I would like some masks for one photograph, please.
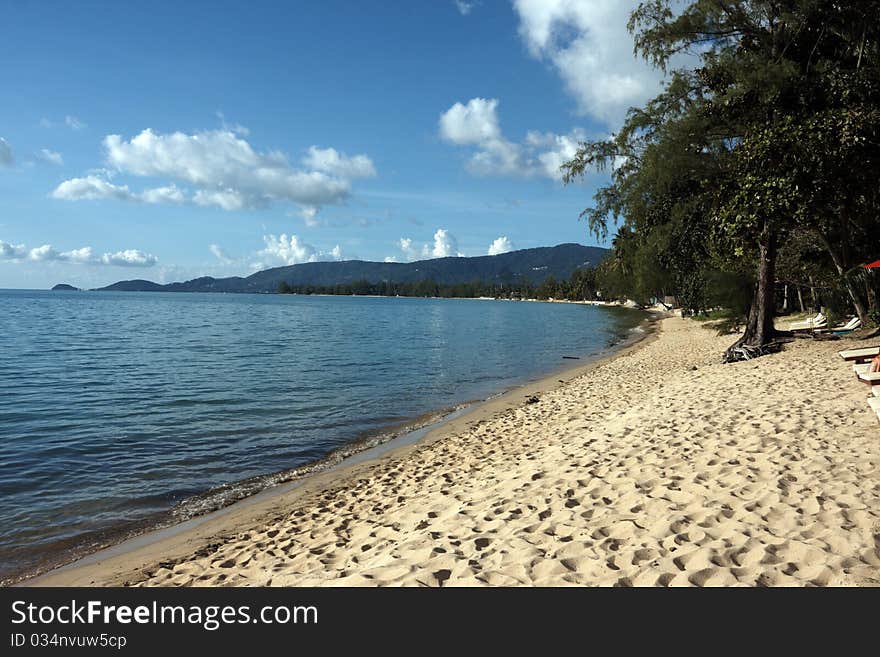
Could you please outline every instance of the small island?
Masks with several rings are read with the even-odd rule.
[[[51,288],[51,291],[80,291],[80,289],[71,285],[61,283],[63,284],[57,284]]]

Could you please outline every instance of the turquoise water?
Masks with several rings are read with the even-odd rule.
[[[213,508],[274,481],[258,477],[308,464],[370,432],[404,424],[427,413],[488,396],[574,362],[561,357],[593,355],[622,340],[644,316],[632,311],[578,305],[435,299],[150,293],[0,291],[0,578],[74,550],[92,547],[128,531]]]

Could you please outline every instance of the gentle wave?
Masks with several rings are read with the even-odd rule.
[[[266,488],[333,466],[346,456],[429,423],[469,400],[484,398],[572,363],[563,355],[586,356],[603,351],[636,329],[643,315],[629,311],[566,304],[482,303],[454,300],[145,293],[59,293],[0,291],[7,318],[0,332],[0,349],[8,357],[0,368],[0,461],[0,549],[1,577],[32,571],[151,528],[178,522],[221,507]]]

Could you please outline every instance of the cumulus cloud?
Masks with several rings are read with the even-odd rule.
[[[188,201],[201,206],[217,207],[230,211],[262,207],[278,201],[287,201],[298,205],[307,213],[315,214],[322,205],[343,203],[350,194],[351,180],[376,175],[375,167],[367,155],[348,156],[333,149],[310,148],[304,161],[310,169],[305,170],[292,166],[284,154],[277,151],[257,152],[245,138],[241,127],[226,128],[189,134],[178,132],[163,135],[148,128],[127,141],[121,135],[107,135],[103,141],[106,162],[112,172],[136,176],[165,179],[169,181],[165,186],[143,192],[131,192],[127,185],[112,184],[107,176],[90,175],[65,181],[53,193],[54,197],[72,200],[106,198],[137,200],[152,203],[180,203]],[[194,190],[179,189],[176,184],[193,185]]]
[[[11,167],[14,162],[14,158],[12,149],[9,143],[4,138],[0,137],[0,167]]]
[[[419,251],[417,247],[415,247],[411,238],[400,238],[398,245],[406,260],[413,261],[419,256]]]
[[[463,0],[454,0],[454,3],[459,12],[463,16],[469,15],[474,8],[477,3],[475,2],[470,2]]]
[[[487,255],[497,255],[514,250],[514,246],[507,236],[502,236],[495,239],[488,248]]]
[[[399,238],[398,245],[405,260],[411,261],[421,258],[427,259],[429,258],[452,257],[456,256],[463,257],[463,253],[459,251],[457,240],[448,230],[441,228],[434,233],[432,242],[422,244],[420,248],[412,238]],[[396,262],[396,257],[390,256],[385,258],[385,262]]]
[[[290,265],[331,260],[340,261],[345,259],[340,246],[336,245],[329,251],[325,252],[304,241],[296,235],[292,234],[288,237],[285,233],[277,236],[269,234],[263,237],[265,247],[256,254],[260,261],[253,265],[256,269],[274,265]]]
[[[452,143],[462,145],[483,144],[501,137],[501,133],[497,113],[498,99],[486,99],[477,97],[470,100],[465,104],[457,102],[440,116],[440,133],[443,138]]]
[[[458,246],[456,238],[445,229],[439,229],[434,233],[433,247],[430,253],[435,258],[456,256],[460,257],[464,255],[458,251]]]
[[[39,160],[46,163],[59,166],[63,165],[63,157],[61,153],[44,148],[40,150],[36,157]]]
[[[252,204],[245,196],[237,190],[230,188],[225,189],[213,190],[198,190],[193,197],[194,203],[201,206],[212,207],[217,207],[229,211],[240,210]]]
[[[52,193],[53,198],[65,200],[91,200],[109,198],[114,198],[122,200],[134,200],[134,195],[126,185],[118,186],[98,175],[91,174],[84,177],[71,179],[61,182]]]
[[[25,246],[21,244],[17,245],[11,244],[4,241],[0,240],[0,259],[19,259],[25,257],[27,254],[27,250]]]
[[[633,40],[626,26],[630,14],[639,4],[640,0],[514,0],[514,6],[519,18],[519,34],[533,57],[548,62],[560,75],[568,92],[575,100],[580,113],[591,116],[613,127],[622,121],[629,107],[642,104],[659,91],[663,74],[633,54]]]
[[[40,246],[28,249],[23,245],[13,245],[0,240],[0,259],[16,261],[49,262],[63,262],[76,264],[139,267],[149,267],[154,265],[159,261],[156,256],[134,249],[127,249],[113,253],[95,254],[90,246],[64,251],[59,251],[49,244],[44,244]]]
[[[315,206],[343,201],[348,195],[350,186],[347,180],[332,177],[321,171],[302,171],[293,168],[280,152],[259,152],[237,134],[228,130],[209,131],[190,135],[179,132],[163,135],[147,129],[127,142],[118,135],[109,135],[103,140],[108,164],[123,172],[139,176],[165,177],[202,187],[203,199],[219,199],[218,206],[230,209],[264,204],[275,200],[288,200],[299,204]]]
[[[180,204],[186,202],[186,197],[183,191],[173,184],[170,185],[146,190],[140,194],[139,199],[147,203],[169,203]]]
[[[372,177],[376,176],[376,171],[372,161],[368,156],[361,154],[350,157],[331,148],[322,149],[312,145],[303,161],[306,166],[318,171],[333,175],[351,179],[358,178]]]
[[[468,169],[476,175],[504,175],[528,177],[539,176],[557,180],[562,177],[558,166],[574,157],[578,143],[584,139],[583,131],[576,129],[565,135],[530,131],[522,143],[515,143],[503,136],[497,111],[498,99],[473,98],[464,105],[458,102],[441,115],[439,124],[441,138],[456,145],[469,145],[477,147],[468,162]]]
[[[320,222],[317,220],[318,208],[311,206],[305,206],[301,208],[300,213],[307,227],[313,227],[318,226]]]
[[[154,256],[135,249],[126,249],[128,250],[119,251],[115,253],[106,253],[102,255],[100,259],[102,264],[111,265],[133,267],[148,267],[156,264],[159,260]]]

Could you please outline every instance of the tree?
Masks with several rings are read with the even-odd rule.
[[[709,271],[720,269],[734,274],[752,268],[754,282],[744,335],[729,351],[742,344],[762,346],[774,339],[776,263],[779,249],[795,231],[813,231],[825,245],[861,317],[861,290],[844,275],[852,260],[854,242],[877,232],[878,133],[880,2],[842,3],[829,0],[695,0],[677,14],[668,0],[644,1],[632,14],[629,26],[635,37],[635,51],[665,70],[681,52],[695,53],[699,66],[671,70],[663,92],[641,109],[631,110],[621,131],[610,141],[586,143],[563,168],[567,183],[593,167],[612,169],[612,183],[597,192],[596,206],[584,212],[594,233],[606,232],[610,220],[621,220],[635,235],[628,242],[644,252],[659,251],[655,257],[679,291],[688,290],[696,305]]]

